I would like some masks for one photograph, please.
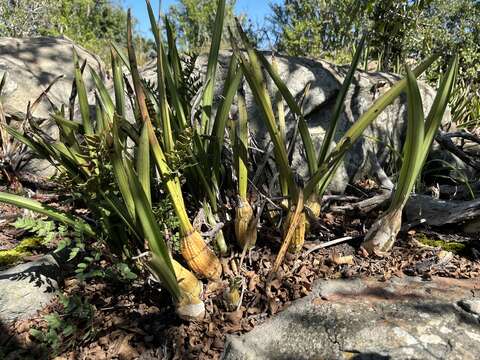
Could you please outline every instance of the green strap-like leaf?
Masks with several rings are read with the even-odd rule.
[[[455,86],[455,82],[458,71],[459,61],[458,55],[455,55],[450,61],[448,69],[442,78],[434,100],[426,120],[425,127],[425,138],[422,150],[423,155],[422,156],[424,159],[420,165],[422,168],[425,161],[436,134],[440,126],[453,90]]]
[[[165,26],[167,35],[168,47],[168,55],[172,69],[177,89],[182,79],[182,69],[180,57],[177,48],[174,34],[172,26],[167,17],[165,17]]]
[[[163,143],[165,151],[170,154],[174,149],[174,142],[168,107],[165,84],[165,73],[164,75],[165,67],[169,65],[164,63],[164,47],[161,39],[160,32],[154,13],[149,1],[147,1],[147,7],[150,23],[155,40],[157,52],[157,82],[158,96],[157,101],[160,111],[160,122],[162,127]]]
[[[112,42],[111,41],[111,45],[115,52],[122,61],[122,63],[126,66],[129,71],[130,69],[130,64],[128,58],[128,57],[125,53],[116,43]]]
[[[421,96],[415,76],[408,67],[406,67],[407,77],[407,116],[408,120],[407,125],[407,135],[403,150],[403,160],[397,185],[390,207],[390,211],[402,208],[407,200],[409,195],[412,190],[418,175],[416,171],[419,162],[421,162],[422,149],[424,138],[425,123]]]
[[[0,82],[0,97],[2,94],[2,92],[5,85],[7,76],[7,72],[5,71],[3,74],[2,78]]]
[[[362,53],[365,40],[365,37],[363,37],[360,42],[357,48],[354,56],[349,70],[343,82],[339,93],[337,96],[331,121],[330,121],[328,130],[323,140],[321,149],[319,153],[318,160],[319,166],[324,162],[327,156],[331,146],[338,124],[344,105],[345,100],[347,93],[352,81],[360,59]]]
[[[329,171],[332,165],[338,167],[336,163],[342,161],[344,155],[361,136],[366,128],[377,118],[379,114],[399,96],[407,88],[407,80],[405,79],[399,81],[373,103],[348,130],[340,140],[330,154],[324,166],[318,169],[305,186],[304,197],[309,198],[321,179],[325,179],[325,176]],[[419,65],[412,73],[417,77],[425,71],[438,57],[438,55],[433,55]]]
[[[108,91],[103,82],[98,75],[95,70],[89,66],[91,75],[94,81],[96,88],[101,100],[103,107],[106,112],[108,120],[110,121],[113,119],[113,115],[115,110],[115,106]]]
[[[148,130],[146,125],[143,125],[141,133],[139,145],[138,149],[136,162],[139,181],[148,200],[151,205],[151,187],[150,182],[151,178],[150,169],[150,147],[148,135]]]
[[[143,233],[149,244],[150,250],[161,260],[164,265],[157,273],[164,285],[177,302],[181,298],[181,294],[172,264],[169,251],[164,241],[161,230],[155,219],[152,209],[139,181],[132,168],[125,164],[126,170],[128,174],[130,189],[133,195],[135,202],[135,206],[137,214],[143,229]]]
[[[224,84],[222,100],[217,111],[213,127],[212,136],[209,153],[212,155],[212,167],[214,171],[215,181],[219,181],[221,162],[221,154],[224,142],[225,136],[226,123],[227,121],[233,100],[238,89],[243,75],[241,70],[238,66],[238,62],[235,55],[232,55],[229,66],[226,79]]]
[[[8,193],[0,192],[0,202],[6,203],[12,205],[22,208],[27,209],[32,211],[49,217],[54,220],[70,225],[74,227],[76,226],[80,228],[86,235],[90,236],[94,236],[95,234],[89,225],[85,223],[80,219],[45,205],[37,201],[20,196]]]
[[[150,146],[155,162],[167,189],[171,197],[174,209],[179,219],[181,231],[185,235],[191,232],[194,229],[189,220],[181,191],[179,179],[173,175],[167,163],[164,151],[160,145],[154,131],[148,112],[145,99],[145,95],[138,70],[136,59],[135,50],[133,46],[131,15],[130,11],[127,12],[127,47],[130,64],[131,73],[136,95],[137,102],[141,113],[141,117],[148,131]]]
[[[165,146],[166,152],[172,152],[174,149],[174,141],[170,117],[165,84],[164,68],[169,65],[163,63],[164,54],[163,56],[164,51],[162,43],[160,42],[157,48],[157,77],[158,99],[157,99],[160,111],[160,121],[162,126],[163,140]]]
[[[95,100],[96,98],[95,107],[96,124],[96,128],[95,130],[96,134],[102,134],[107,127],[106,124],[105,115],[103,110],[102,109],[101,105],[101,101],[98,96],[98,94],[95,94]]]
[[[115,109],[118,115],[124,118],[125,114],[125,96],[123,75],[120,64],[118,58],[118,54],[111,49],[111,58],[112,68],[113,80],[115,99]]]
[[[223,32],[223,25],[224,21],[226,0],[218,0],[217,11],[213,31],[211,45],[208,59],[206,76],[205,80],[206,86],[203,94],[202,105],[202,115],[201,122],[202,132],[205,133],[210,134],[213,126],[211,117],[213,101],[216,70],[221,40]]]
[[[238,126],[235,132],[236,136],[235,147],[235,159],[238,164],[237,177],[238,175],[238,187],[239,185],[238,194],[244,201],[247,199],[248,177],[248,117],[243,89],[239,91],[238,98]]]
[[[246,78],[249,84],[255,99],[260,109],[274,147],[274,153],[277,166],[281,175],[288,182],[289,195],[296,199],[298,192],[289,163],[286,148],[276,122],[270,98],[257,56],[249,42],[239,23],[237,21],[237,27],[241,37],[242,43],[247,50],[248,61],[233,40],[232,43],[235,53],[239,60]]]
[[[274,82],[289,107],[290,111],[298,117],[298,128],[304,147],[310,174],[311,175],[317,170],[317,160],[315,148],[305,119],[302,111],[287,86],[282,80],[277,71],[261,52],[257,52],[258,57]]]
[[[112,164],[113,170],[119,190],[125,202],[128,213],[131,219],[135,220],[136,218],[135,205],[131,191],[129,186],[127,174],[124,167],[123,158],[122,151],[123,153],[123,147],[119,139],[118,132],[119,132],[117,119],[116,115],[113,120],[113,134],[112,138],[113,142],[113,148],[110,154],[110,160]]]
[[[124,203],[120,201],[117,197],[109,193],[107,194],[100,190],[100,192],[108,205],[110,209],[114,211],[137,239],[143,242],[142,230],[136,227],[135,219],[132,219],[128,213],[128,211]]]
[[[87,93],[78,60],[78,56],[74,48],[73,51],[75,71],[75,80],[78,99],[80,111],[81,114],[83,127],[86,135],[93,135],[93,128],[90,117],[90,110],[88,102]]]
[[[287,139],[286,132],[287,134],[286,125],[286,117],[284,103],[284,99],[281,92],[279,90],[275,92],[274,98],[274,102],[276,107],[277,123],[278,128],[284,144],[287,144]],[[288,181],[280,175],[279,180],[281,192],[282,196],[288,197]],[[278,65],[276,61],[275,57],[272,56],[272,62],[271,66],[273,70],[273,72],[278,73]],[[293,141],[295,141],[296,133],[294,130]],[[309,139],[310,137],[308,133]],[[288,154],[288,148],[287,151]]]

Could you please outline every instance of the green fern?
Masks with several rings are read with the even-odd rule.
[[[42,244],[48,244],[55,240],[59,234],[59,230],[54,222],[41,219],[38,219],[27,217],[17,219],[13,225],[16,228],[22,230],[27,231],[33,234],[37,237],[42,239]]]
[[[30,217],[18,218],[13,225],[15,228],[23,230],[33,234],[37,238],[41,239],[41,244],[46,245],[51,243],[56,240],[58,240],[57,248],[54,252],[58,252],[66,248],[70,248],[69,259],[70,260],[74,259],[77,255],[85,250],[85,246],[83,229],[79,226],[74,227],[73,231],[70,231],[67,226],[61,224],[57,224],[53,221],[32,218]]]

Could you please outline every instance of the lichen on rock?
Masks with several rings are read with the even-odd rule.
[[[42,239],[37,237],[29,237],[24,239],[16,246],[12,249],[6,250],[0,250],[0,267],[5,267],[16,263],[20,261],[23,257],[31,255],[31,251],[37,248],[42,245]]]

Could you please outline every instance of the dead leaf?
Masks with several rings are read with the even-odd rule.
[[[320,297],[316,297],[318,298],[314,298],[311,302],[313,305],[318,306],[323,305],[321,304],[325,303],[325,300]]]
[[[331,225],[335,223],[335,215],[332,213],[325,213],[324,216],[324,220],[327,225]]]
[[[248,285],[248,290],[252,292],[253,291],[254,291],[257,285],[260,281],[260,277],[259,276],[255,274],[255,275],[251,277],[249,282]]]
[[[244,310],[240,309],[235,311],[225,313],[225,319],[233,323],[237,323],[238,322],[242,319],[243,315],[243,311]]]
[[[333,254],[331,259],[334,264],[339,265],[354,265],[353,256],[351,255],[346,256],[342,256],[335,254]]]
[[[369,256],[369,254],[367,250],[361,246],[360,245],[359,252],[358,250],[360,256],[365,257],[363,258],[368,258]]]

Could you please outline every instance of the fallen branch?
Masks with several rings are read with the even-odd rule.
[[[440,134],[443,136],[441,137],[456,138],[461,138],[475,143],[480,144],[480,137],[477,136],[473,134],[464,131],[461,131],[457,132],[452,132]]]
[[[311,248],[304,253],[304,257],[308,256],[311,253],[317,250],[331,246],[345,242],[353,239],[353,237],[349,236],[345,237],[344,237],[329,241],[326,242],[315,246]]]
[[[405,214],[408,221],[411,222],[419,221],[421,219],[425,219],[427,224],[433,226],[441,226],[449,224],[456,224],[474,220],[480,217],[480,199],[476,199],[471,201],[440,200],[424,195],[412,195],[405,208]]]
[[[475,169],[480,171],[480,162],[475,160],[470,156],[465,153],[465,151],[453,143],[452,138],[452,134],[445,133],[441,133],[436,136],[436,140],[444,149],[449,151],[460,159],[466,164]],[[465,133],[461,136],[473,135]],[[460,136],[459,134],[456,134],[456,138]]]
[[[439,191],[441,197],[447,197],[452,200],[461,200],[472,199],[472,192],[474,195],[480,192],[480,181],[475,181],[477,182],[469,183],[468,186],[466,184],[456,185],[450,185],[442,184],[438,185]]]
[[[330,202],[347,202],[358,201],[360,198],[356,196],[342,195],[324,195],[322,199],[323,204],[321,205],[324,206]]]
[[[347,211],[359,211],[363,213],[367,213],[383,205],[390,199],[391,195],[391,191],[385,190],[380,194],[370,198],[363,200],[359,202],[347,204],[339,206],[331,206],[330,209],[331,211],[339,213],[343,213]]]

